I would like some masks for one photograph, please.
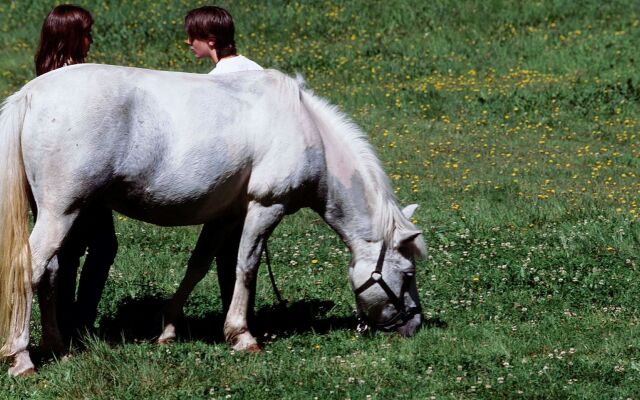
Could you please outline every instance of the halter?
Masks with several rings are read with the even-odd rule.
[[[382,324],[378,323],[372,321],[364,315],[362,316],[369,324],[373,325],[382,330],[390,330],[398,322],[405,323],[415,315],[417,308],[413,307],[407,310],[403,301],[404,295],[407,290],[410,283],[410,279],[405,279],[401,288],[400,296],[397,296],[384,280],[382,274],[382,270],[386,253],[386,243],[383,242],[376,266],[369,279],[358,288],[354,290],[356,296],[360,294],[376,284],[377,284],[383,289],[387,296],[398,312],[389,320]]]

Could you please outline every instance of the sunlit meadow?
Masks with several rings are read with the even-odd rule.
[[[152,342],[162,326],[158,310],[179,284],[199,228],[159,228],[116,216],[120,249],[101,304],[96,336],[75,347],[66,362],[40,354],[38,375],[25,379],[0,378],[0,396],[7,398],[315,398],[322,399],[457,398],[640,398],[640,284],[640,68],[640,3],[636,1],[348,1],[235,1],[222,3],[236,18],[239,51],[266,67],[303,75],[312,90],[341,107],[370,135],[402,204],[420,203],[414,222],[423,229],[430,251],[428,259],[418,262],[418,284],[427,324],[412,340],[378,334],[361,336],[356,332],[355,303],[347,281],[348,250],[315,214],[305,211],[284,221],[269,242],[275,276],[289,305],[279,308],[263,267],[258,285],[256,330],[265,349],[260,355],[234,353],[221,341],[222,315],[214,270],[190,297],[178,342],[161,348]],[[97,19],[89,62],[204,73],[212,68],[209,62],[194,60],[183,42],[182,20],[186,11],[202,4],[185,1],[80,1]],[[33,58],[41,22],[54,2],[1,0],[0,7],[0,95],[6,97],[34,77]],[[38,344],[40,327],[35,316],[33,342]]]

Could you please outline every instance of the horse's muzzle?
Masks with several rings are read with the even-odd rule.
[[[397,327],[397,331],[401,336],[406,337],[410,337],[414,335],[422,324],[422,317],[420,313],[415,313],[413,317],[408,320],[403,324]]]

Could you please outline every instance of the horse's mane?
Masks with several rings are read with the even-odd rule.
[[[418,230],[411,221],[405,217],[399,206],[388,177],[383,169],[380,161],[366,135],[347,115],[340,111],[338,107],[317,96],[310,90],[304,87],[304,82],[298,74],[296,78],[300,92],[300,97],[302,101],[313,115],[323,135],[332,135],[341,145],[341,150],[349,153],[363,179],[367,200],[373,212],[372,219],[374,240],[384,240],[388,246],[393,246],[394,232],[413,232]],[[414,242],[416,255],[423,257],[426,253],[426,246],[421,234]]]

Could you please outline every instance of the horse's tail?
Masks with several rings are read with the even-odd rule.
[[[21,146],[21,134],[27,107],[27,92],[23,90],[6,99],[2,107],[0,117],[0,339],[5,343],[0,350],[1,355],[8,356],[12,353],[10,338],[20,333],[10,329],[20,329],[18,322],[25,318],[31,283],[32,268],[29,241],[28,212],[29,208],[28,197],[28,188]]]

